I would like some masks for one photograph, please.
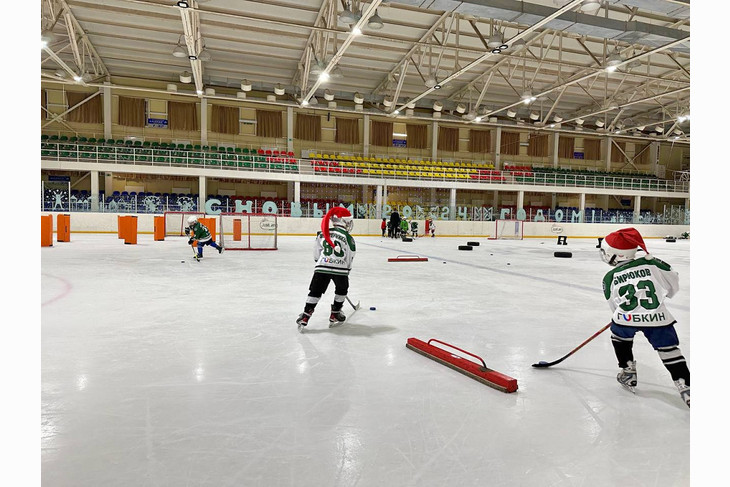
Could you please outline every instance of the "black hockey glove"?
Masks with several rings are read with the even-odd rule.
[[[188,245],[192,245],[194,241],[193,237],[192,239],[191,237],[188,241]]]

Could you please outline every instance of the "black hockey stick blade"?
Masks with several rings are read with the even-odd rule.
[[[599,330],[593,335],[586,340],[577,347],[572,350],[564,356],[556,360],[551,362],[541,361],[532,365],[532,367],[539,368],[546,368],[560,363],[566,359],[595,338],[602,333],[611,326],[611,323],[608,323]]]

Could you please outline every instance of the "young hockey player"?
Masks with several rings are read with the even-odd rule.
[[[381,223],[381,227],[382,237],[385,237],[385,235],[387,227],[386,219],[384,218],[383,218]]]
[[[600,253],[604,262],[614,267],[603,279],[603,291],[613,313],[611,325],[611,339],[620,370],[617,376],[617,381],[633,393],[637,383],[637,371],[633,353],[633,340],[636,332],[642,332],[659,356],[672,378],[684,402],[690,407],[690,371],[679,347],[679,341],[674,325],[676,321],[664,304],[664,299],[673,297],[679,290],[678,273],[667,263],[650,255],[640,234],[635,228],[625,228],[609,234],[601,242]],[[636,258],[638,247],[647,253],[644,257]]]
[[[408,221],[406,219],[402,219],[400,223],[400,237],[405,239],[408,235],[408,231],[409,227]]]
[[[223,247],[218,245],[212,238],[210,231],[205,225],[201,224],[195,216],[190,216],[187,221],[188,225],[185,229],[185,233],[189,236],[188,245],[193,245],[193,241],[197,241],[197,252],[195,255],[195,259],[199,261],[203,258],[203,248],[205,245],[209,245],[218,250],[219,254],[223,251]]]
[[[411,233],[413,238],[414,238],[418,237],[418,222],[414,220],[412,220],[410,225],[411,227]]]
[[[348,210],[342,207],[335,207],[328,211],[322,220],[321,229],[315,239],[314,250],[315,270],[309,286],[309,293],[306,299],[304,310],[296,320],[300,332],[306,327],[319,301],[326,290],[330,281],[334,281],[335,289],[334,301],[331,306],[330,327],[338,325],[345,321],[346,317],[342,311],[343,305],[346,299],[349,286],[349,274],[356,251],[355,241],[350,234],[353,224],[352,216]],[[330,229],[330,218],[332,225]]]

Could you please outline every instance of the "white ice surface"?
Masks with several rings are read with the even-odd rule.
[[[557,246],[555,240],[493,241],[482,239],[472,252],[456,250],[472,238],[421,238],[409,243],[374,237],[356,237],[358,250],[350,280],[350,298],[363,306],[346,325],[331,330],[327,326],[333,287],[329,288],[303,335],[294,323],[304,304],[313,268],[312,237],[280,237],[278,252],[217,252],[207,246],[201,263],[193,261],[191,249],[181,237],[155,243],[150,235],[140,235],[137,245],[126,245],[114,235],[72,234],[72,242],[41,249],[41,472],[45,486],[394,486],[657,486],[688,486],[690,479],[690,415],[659,358],[641,334],[634,343],[640,384],[634,396],[616,383],[617,366],[607,331],[560,364],[545,370],[530,365],[562,357],[610,321],[610,312],[601,292],[601,278],[609,268],[599,258],[595,239],[568,239],[568,246]],[[405,347],[408,337],[442,340],[482,357],[489,367],[518,379],[519,391],[509,394],[497,391]],[[680,345],[690,365],[689,241],[649,240],[650,250],[679,271],[681,292],[667,304],[677,320]],[[386,259],[402,255],[426,256],[428,263],[389,263]],[[558,250],[574,252],[571,260],[552,257]]]

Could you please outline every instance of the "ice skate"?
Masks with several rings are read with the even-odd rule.
[[[687,386],[684,379],[680,378],[674,382],[679,392],[682,399],[689,408],[690,406],[690,386]]]
[[[298,325],[298,331],[302,334],[305,327],[306,327],[311,316],[311,314],[309,313],[304,312],[299,315],[299,316],[296,321]]]
[[[218,249],[219,254],[223,252],[224,248],[221,246],[219,246]]]
[[[622,369],[617,376],[617,381],[628,390],[633,393],[635,393],[635,389],[637,385],[636,361],[627,361],[627,367]]]
[[[195,254],[197,255],[194,255],[194,257],[196,261],[199,261],[203,258],[201,257],[203,256]]]
[[[333,306],[329,320],[330,322],[329,327],[331,328],[343,324],[346,320],[346,316],[341,309],[337,310],[336,311]]]

